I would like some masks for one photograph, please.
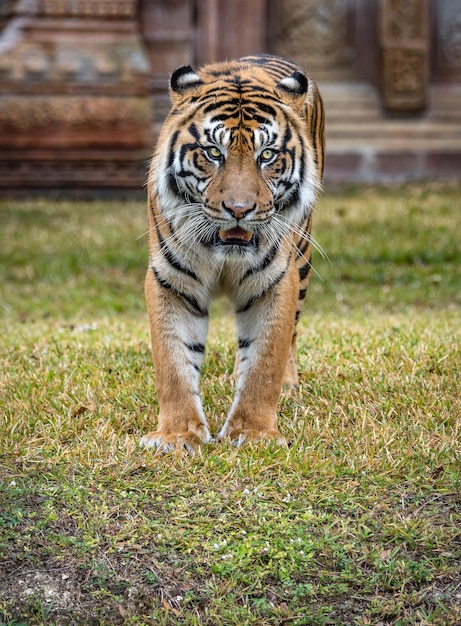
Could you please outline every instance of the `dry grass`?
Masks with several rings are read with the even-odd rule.
[[[251,446],[238,449],[212,443],[196,455],[156,455],[137,446],[140,435],[151,428],[156,409],[155,382],[151,367],[142,286],[145,263],[144,208],[141,204],[4,203],[1,207],[2,352],[0,358],[0,624],[124,624],[129,625],[174,624],[451,625],[461,622],[460,306],[459,188],[426,186],[388,190],[366,189],[325,196],[317,212],[315,232],[332,262],[318,261],[317,269],[324,282],[314,278],[302,323],[299,359],[302,379],[298,393],[284,395],[280,404],[280,428],[289,441],[289,448]],[[212,431],[222,423],[233,394],[232,370],[236,339],[232,320],[216,305],[201,387]]]

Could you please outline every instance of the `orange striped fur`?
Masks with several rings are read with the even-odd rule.
[[[237,384],[235,398],[218,438],[228,438],[234,443],[274,439],[282,444],[284,440],[277,427],[277,405],[283,383],[297,385],[296,348],[296,326],[304,301],[311,265],[311,214],[321,187],[324,156],[324,118],[322,102],[316,86],[299,65],[276,56],[256,55],[233,61],[205,66],[196,72],[189,65],[174,71],[170,83],[172,109],[162,129],[150,170],[148,186],[149,262],[145,286],[159,406],[157,431],[145,434],[140,443],[166,451],[176,448],[192,449],[212,439],[200,401],[198,385],[207,334],[209,303],[214,296],[225,293],[235,310],[240,345],[236,362]]]

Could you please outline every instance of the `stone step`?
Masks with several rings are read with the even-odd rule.
[[[436,86],[431,89],[429,110],[419,117],[396,118],[387,116],[381,108],[377,92],[370,85],[356,84],[327,84],[322,87],[326,112],[326,131],[327,153],[339,155],[364,153],[363,155],[432,153],[437,154],[446,151],[451,154],[461,152],[461,87]]]
[[[326,112],[326,133],[325,186],[341,183],[395,182],[436,178],[461,178],[461,88],[456,86],[436,85],[430,89],[428,111],[418,117],[402,117],[388,116],[381,106],[378,92],[368,85],[346,84],[321,86]]]
[[[416,121],[399,122],[384,119],[352,118],[346,123],[327,117],[325,133],[330,140],[339,139],[358,140],[362,137],[368,140],[387,138],[392,139],[411,140],[438,139],[442,141],[446,138],[461,138],[461,120],[449,118],[445,120],[439,118]]]
[[[451,139],[447,138],[443,140],[439,139],[421,139],[407,140],[387,138],[367,141],[363,136],[360,140],[353,143],[349,140],[344,139],[340,140],[336,139],[329,141],[327,137],[326,145],[328,153],[344,154],[345,153],[398,153],[403,154],[407,153],[428,152],[438,153],[443,152],[457,152],[461,154],[461,137]]]

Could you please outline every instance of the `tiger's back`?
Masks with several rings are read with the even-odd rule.
[[[322,102],[315,83],[294,62],[268,55],[256,55],[229,62],[209,65],[196,72],[186,65],[171,76],[170,88],[173,106],[161,132],[149,175],[149,267],[146,278],[146,297],[151,325],[152,348],[160,408],[157,431],[146,435],[141,443],[167,449],[177,446],[192,448],[211,439],[198,395],[199,372],[204,353],[210,299],[218,292],[226,292],[235,307],[239,339],[237,395],[219,437],[229,437],[235,442],[273,438],[283,440],[277,428],[276,409],[282,382],[297,384],[295,343],[297,322],[304,298],[311,265],[311,216],[321,185],[324,155],[324,119]]]

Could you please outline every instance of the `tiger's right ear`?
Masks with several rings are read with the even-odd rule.
[[[299,108],[303,108],[309,87],[309,80],[305,74],[297,70],[289,76],[283,78],[277,85],[277,89],[285,95],[283,96],[288,96],[292,102]]]
[[[196,72],[193,69],[190,65],[185,65],[176,69],[171,76],[170,81],[170,92],[172,100],[175,104],[181,101],[184,96],[188,95],[188,93],[201,86],[203,82]]]

